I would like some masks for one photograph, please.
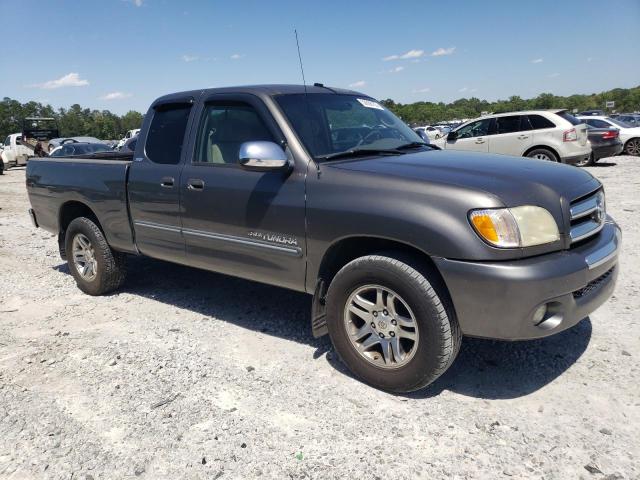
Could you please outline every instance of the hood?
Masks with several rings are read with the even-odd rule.
[[[595,190],[600,186],[600,182],[587,172],[577,167],[521,157],[461,151],[434,150],[417,152],[396,156],[369,157],[332,162],[327,165],[336,168],[378,174],[391,178],[396,177],[418,181],[428,184],[447,184],[484,192],[498,197],[505,206],[510,207],[522,205],[538,205],[547,208],[562,226],[562,210],[568,207],[570,202]]]
[[[458,151],[426,151],[394,156],[368,157],[329,163],[332,167],[379,174],[423,181],[429,183],[450,184],[484,191],[500,197],[507,206],[521,205],[529,192],[543,190],[552,191],[559,197],[564,197],[572,200],[591,191],[599,186],[599,182],[589,173],[577,167],[521,157]]]

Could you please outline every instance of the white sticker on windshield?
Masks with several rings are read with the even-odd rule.
[[[380,105],[380,104],[376,102],[371,100],[358,98],[358,102],[362,104],[364,107],[382,110],[385,108]]]

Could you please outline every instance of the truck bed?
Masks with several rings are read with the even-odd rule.
[[[63,219],[58,217],[62,205],[74,202],[90,205],[102,228],[110,245],[118,250],[126,252],[136,252],[127,207],[127,178],[132,156],[108,152],[110,153],[84,158],[32,158],[29,162],[27,181],[27,187],[37,223],[41,227],[55,234],[59,232]]]

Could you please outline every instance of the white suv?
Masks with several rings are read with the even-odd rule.
[[[587,128],[582,122],[563,110],[537,110],[488,115],[465,123],[434,143],[444,149],[476,151],[528,157],[571,164],[576,164],[588,159],[591,153],[591,146],[587,137]]]

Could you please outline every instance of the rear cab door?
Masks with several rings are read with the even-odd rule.
[[[447,138],[444,144],[444,149],[484,152],[488,152],[489,146],[488,136],[490,135],[490,130],[494,121],[494,118],[482,118],[456,129],[457,137],[454,141]]]
[[[506,116],[496,117],[493,134],[489,138],[489,152],[492,153],[518,156],[522,156],[528,148],[533,142],[533,137],[527,115],[507,115]]]
[[[128,178],[128,191],[130,214],[137,248],[143,254],[154,258],[183,263],[185,246],[181,231],[182,221],[180,210],[180,180],[184,162],[185,149],[194,101],[194,97],[186,96],[159,100],[148,110],[136,149]]]

